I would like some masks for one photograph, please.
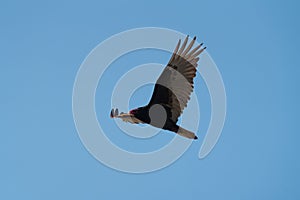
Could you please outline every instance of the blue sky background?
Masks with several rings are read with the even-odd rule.
[[[299,187],[300,183],[299,136],[299,50],[299,1],[236,1],[184,1],[179,2],[145,1],[84,1],[53,1],[49,2],[33,1],[1,1],[0,6],[0,88],[1,92],[0,117],[0,153],[1,157],[0,172],[0,199],[167,199],[300,199]],[[82,145],[75,128],[72,115],[72,89],[76,74],[82,61],[95,46],[113,34],[129,29],[146,26],[154,26],[170,28],[191,35],[197,35],[208,47],[208,51],[218,66],[223,77],[227,93],[228,107],[226,123],[220,140],[209,156],[202,160],[197,157],[201,141],[195,142],[187,152],[174,164],[162,170],[147,174],[130,174],[118,172],[103,165],[93,158]],[[152,51],[148,54],[141,52],[121,58],[126,66],[123,72],[132,67],[131,63],[137,64],[152,61],[167,62],[168,54]],[[98,116],[107,117],[108,106],[101,112],[101,105],[106,104],[110,89],[99,89],[96,95]],[[152,91],[150,86],[136,92],[132,106],[137,106],[149,98],[148,93],[140,91]],[[198,77],[196,91],[203,91],[203,106],[207,100],[207,93],[203,81]],[[203,107],[203,131],[207,125],[209,116],[209,109]],[[116,64],[106,76],[113,76],[118,69]],[[115,124],[109,119],[105,119],[107,128]],[[128,141],[128,147],[135,146],[135,141]],[[143,145],[137,147],[142,151]],[[105,98],[101,99],[101,91]]]

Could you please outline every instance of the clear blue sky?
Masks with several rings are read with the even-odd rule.
[[[63,1],[44,2],[38,1],[1,1],[0,6],[0,88],[1,92],[0,109],[0,153],[1,157],[0,172],[0,199],[92,199],[207,199],[211,200],[224,199],[236,200],[245,199],[300,199],[299,123],[299,34],[299,1],[262,1],[258,0],[246,1],[181,1],[169,3],[160,1],[80,1]],[[220,140],[210,155],[203,160],[197,158],[201,142],[196,143],[174,164],[162,170],[147,174],[130,174],[118,172],[103,165],[91,156],[82,145],[75,128],[72,113],[72,90],[76,74],[82,61],[95,46],[113,34],[129,29],[146,26],[154,26],[170,28],[191,35],[196,35],[207,44],[209,52],[217,64],[223,77],[227,93],[228,107],[226,123]],[[157,57],[154,61],[167,62],[168,56],[165,52],[161,58],[156,51],[148,58],[145,52],[136,53],[142,57],[137,61],[132,59],[138,56],[129,55],[115,64],[126,65],[121,74],[132,67],[129,63],[141,64],[145,61],[150,62],[152,57]],[[111,104],[100,97],[101,91],[106,99],[111,88],[97,92],[97,115],[106,119]],[[149,97],[136,92],[136,106]],[[128,146],[120,141],[124,148],[131,148],[135,143],[128,140]],[[198,90],[205,89],[202,81],[198,77]],[[204,114],[204,131],[209,116]],[[107,77],[114,75],[112,70],[107,72]],[[101,105],[106,105],[105,110],[101,113]],[[107,125],[113,124],[108,118]],[[151,91],[151,86],[144,89]],[[143,146],[136,146],[142,151]]]

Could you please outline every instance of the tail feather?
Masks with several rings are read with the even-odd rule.
[[[177,132],[177,134],[178,134],[184,137],[191,139],[195,139],[195,140],[199,138],[192,132],[185,129],[181,127],[180,126]]]

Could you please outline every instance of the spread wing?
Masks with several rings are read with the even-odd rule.
[[[179,117],[188,103],[190,96],[193,91],[194,86],[193,80],[196,75],[196,71],[197,63],[199,60],[199,55],[203,52],[206,47],[202,48],[203,43],[199,45],[194,48],[192,48],[196,39],[196,36],[187,46],[188,40],[188,35],[184,41],[182,45],[180,45],[181,41],[180,39],[167,65],[158,79],[155,85],[153,93],[150,101],[148,105],[151,106],[155,104],[159,104],[164,105],[171,117],[172,121],[177,122]]]

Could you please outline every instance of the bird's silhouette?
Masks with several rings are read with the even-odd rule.
[[[194,88],[194,84],[193,80],[196,75],[196,69],[198,65],[199,56],[207,47],[202,48],[203,43],[193,48],[196,38],[195,36],[188,45],[188,35],[181,45],[181,39],[178,43],[167,65],[156,82],[152,96],[148,104],[144,106],[132,110],[128,113],[119,113],[118,109],[112,109],[110,115],[113,118],[119,118],[126,122],[136,123],[146,123],[156,127],[171,131],[190,139],[197,139],[197,137],[194,133],[179,126],[177,124],[178,119],[187,105]]]

